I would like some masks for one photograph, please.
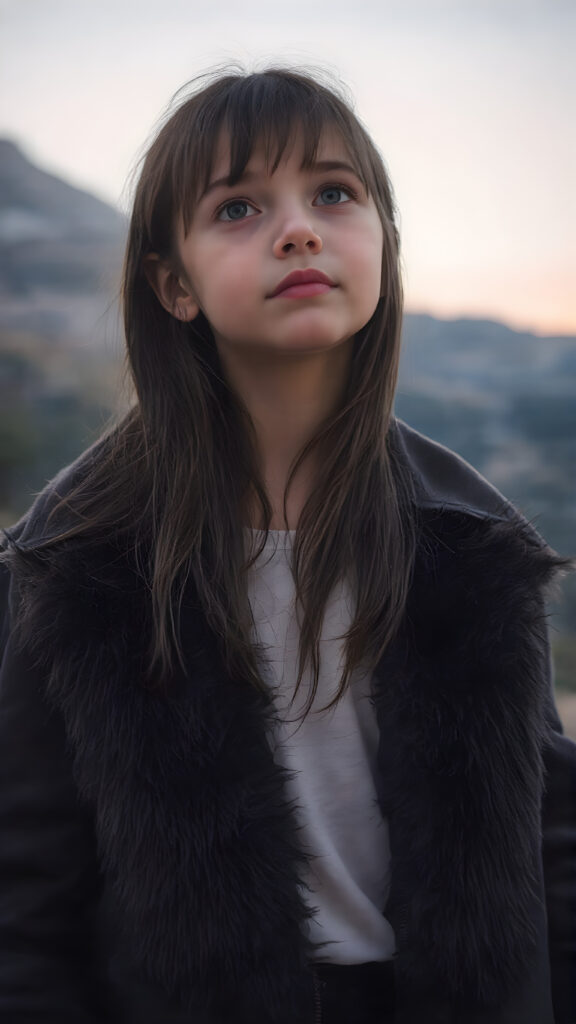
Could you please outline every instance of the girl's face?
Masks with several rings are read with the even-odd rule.
[[[188,233],[181,228],[177,241],[181,271],[178,307],[182,316],[191,320],[201,309],[209,322],[222,357],[239,357],[242,353],[299,354],[333,350],[350,339],[371,319],[381,294],[383,231],[375,203],[367,194],[337,133],[326,133],[319,147],[314,167],[303,170],[301,143],[288,150],[276,170],[271,174],[262,149],[255,149],[241,181],[230,187],[226,182],[230,164],[227,140],[220,145],[210,184],[198,203]]]

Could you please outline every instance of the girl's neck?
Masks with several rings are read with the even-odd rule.
[[[249,412],[254,426],[263,482],[272,508],[271,529],[296,529],[301,512],[314,486],[318,465],[318,454],[315,450],[302,464],[292,482],[288,496],[286,524],[283,513],[283,498],[291,467],[302,449],[341,405],[348,377],[353,338],[326,352],[306,353],[301,356],[256,352],[251,356],[244,351],[239,358],[228,349],[219,353],[227,378]],[[258,506],[254,502],[247,513],[247,525],[258,528]]]
[[[314,461],[312,457],[303,464],[298,472],[292,484],[288,495],[285,518],[283,509],[285,481],[283,477],[279,476],[278,481],[264,477],[267,494],[272,510],[272,515],[269,528],[273,530],[283,531],[296,529],[303,508],[314,486]],[[244,523],[254,529],[260,529],[263,525],[260,519],[260,505],[254,497],[248,504],[243,519]]]

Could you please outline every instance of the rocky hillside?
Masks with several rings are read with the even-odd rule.
[[[92,334],[92,327],[103,307],[103,300],[112,296],[117,285],[126,223],[121,214],[100,200],[33,165],[15,144],[6,139],[0,139],[0,329],[31,331],[78,340]]]

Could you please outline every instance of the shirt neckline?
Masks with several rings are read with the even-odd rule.
[[[281,530],[269,529],[267,533],[265,545],[265,549],[272,546],[277,547],[291,547],[296,534],[296,530]],[[260,543],[262,538],[266,535],[264,530],[246,527],[244,532],[256,542]]]

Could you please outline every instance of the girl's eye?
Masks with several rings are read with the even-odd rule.
[[[230,222],[243,220],[257,212],[251,204],[243,200],[234,200],[224,204],[218,211],[217,216],[218,220]],[[248,212],[253,210],[253,213]]]
[[[353,191],[349,188],[336,185],[331,185],[323,188],[318,195],[319,205],[337,205],[355,198]]]

